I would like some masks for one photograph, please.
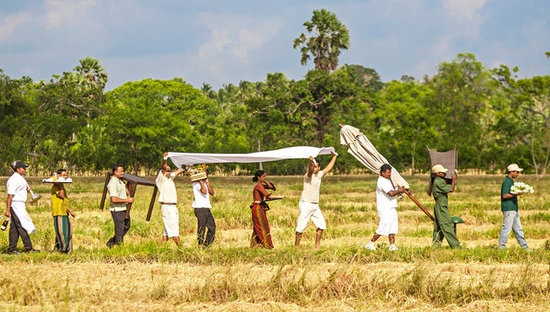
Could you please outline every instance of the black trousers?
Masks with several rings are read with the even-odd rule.
[[[32,243],[30,237],[27,232],[22,226],[20,220],[12,208],[11,210],[11,220],[9,234],[9,240],[8,253],[16,251],[18,241],[19,237],[21,237],[25,250],[29,251],[33,249]]]
[[[115,233],[113,237],[107,242],[107,247],[111,247],[114,245],[118,245],[122,244],[125,235],[130,228],[131,223],[130,221],[130,217],[126,218],[126,211],[122,211],[114,212],[116,211],[111,211],[112,218],[114,223],[114,229]]]
[[[198,244],[201,245],[208,246],[214,241],[215,235],[216,226],[215,221],[211,213],[211,209],[207,208],[195,208],[194,211],[195,215],[197,218],[198,229],[197,234]],[[205,237],[205,233],[207,227],[208,231],[206,234],[206,240]]]

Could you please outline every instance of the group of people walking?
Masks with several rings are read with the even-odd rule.
[[[375,243],[380,236],[389,236],[389,251],[397,250],[395,243],[395,236],[398,231],[397,204],[396,196],[408,191],[402,187],[392,186],[391,179],[391,165],[385,164],[381,166],[376,191],[377,209],[380,220],[379,226],[374,235],[364,247],[370,250],[376,250]],[[440,164],[435,164],[430,171],[436,175],[433,183],[432,194],[435,201],[434,210],[434,228],[432,238],[433,247],[440,248],[444,237],[451,248],[462,248],[456,234],[448,205],[448,195],[455,190],[457,175],[455,171],[449,182],[445,177],[448,170]],[[523,169],[516,164],[510,164],[507,168],[507,173],[501,187],[501,207],[504,217],[499,237],[499,248],[504,249],[512,229],[521,248],[528,249],[519,217],[517,197],[524,193],[511,191],[514,181]]]
[[[159,196],[158,200],[161,205],[161,214],[164,226],[162,237],[162,242],[164,243],[171,239],[179,246],[180,245],[179,226],[179,211],[177,207],[178,199],[177,192],[174,179],[186,170],[179,168],[173,172],[167,161],[167,153],[165,153],[163,159],[160,169],[155,180],[155,183],[159,191]],[[192,205],[197,221],[197,241],[200,246],[209,247],[213,242],[215,237],[216,225],[215,220],[211,212],[212,206],[210,200],[210,196],[214,196],[214,190],[208,178],[207,172],[203,170],[192,170],[190,173],[194,198]],[[124,173],[124,169],[122,165],[118,164],[113,166],[112,171],[112,176],[107,187],[110,198],[110,209],[114,223],[115,235],[106,243],[109,248],[123,243],[125,235],[130,227],[130,216],[127,209],[127,203],[131,203],[135,200],[130,195],[130,191],[125,187],[119,187],[124,185],[122,178]],[[119,209],[119,204],[122,204]]]
[[[17,244],[20,237],[23,242],[25,252],[40,252],[33,247],[29,234],[35,233],[35,227],[26,209],[27,193],[32,191],[25,179],[27,165],[19,160],[11,164],[14,172],[7,182],[7,202],[5,216],[10,222],[8,254],[18,254]],[[332,152],[332,158],[325,168],[321,169],[319,162],[314,157],[309,157],[307,171],[303,177],[303,188],[299,203],[299,213],[295,230],[295,247],[299,247],[303,236],[310,219],[316,227],[315,248],[319,249],[323,233],[326,229],[326,223],[319,205],[321,181],[323,177],[332,170],[336,162],[337,154]],[[388,236],[390,251],[396,251],[395,237],[398,231],[397,197],[409,191],[402,186],[396,187],[391,180],[392,167],[388,164],[382,164],[376,188],[376,202],[379,219],[378,229],[365,247],[370,250],[376,250],[376,241],[382,236]],[[434,246],[440,247],[444,238],[452,249],[461,247],[455,232],[448,205],[448,194],[454,191],[457,177],[455,172],[449,182],[445,177],[448,170],[438,163],[431,170],[435,175],[432,192],[435,201],[434,210],[434,227],[432,241]],[[165,153],[155,182],[160,194],[161,213],[164,226],[162,243],[171,239],[180,246],[178,201],[174,179],[185,170],[180,168],[172,172]],[[197,244],[208,248],[215,240],[216,225],[211,209],[210,197],[215,194],[205,170],[190,171],[194,200],[192,204],[197,221]],[[267,190],[276,191],[275,185],[267,180],[266,171],[258,170],[252,179],[255,183],[252,192],[253,201],[250,205],[253,227],[251,247],[274,248],[267,215],[269,206],[267,202],[275,198]],[[123,180],[124,170],[122,165],[117,164],[112,167],[112,175],[107,186],[110,198],[110,210],[114,226],[114,234],[106,244],[109,248],[123,243],[125,235],[130,228],[130,215],[126,205],[135,201]],[[72,226],[68,216],[76,217],[75,213],[70,209],[68,195],[63,182],[67,182],[67,171],[59,168],[53,181],[51,194],[52,212],[56,240],[54,250],[65,253],[72,252]],[[499,248],[505,248],[510,233],[512,230],[521,248],[528,249],[519,217],[517,198],[523,193],[511,191],[514,181],[523,169],[516,164],[512,164],[507,167],[507,173],[501,187],[501,208],[504,216],[499,238]]]

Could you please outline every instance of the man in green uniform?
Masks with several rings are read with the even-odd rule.
[[[433,183],[433,188],[432,193],[435,200],[434,213],[435,218],[434,222],[433,241],[434,246],[440,247],[444,236],[451,248],[460,248],[460,244],[454,231],[453,223],[451,220],[451,216],[448,209],[448,193],[453,192],[455,187],[457,175],[453,173],[451,185],[449,185],[444,178],[448,170],[438,163],[432,168],[432,172],[436,174],[436,177]]]

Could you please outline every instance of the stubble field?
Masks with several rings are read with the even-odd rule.
[[[0,232],[0,309],[8,311],[180,311],[308,311],[313,309],[323,311],[409,310],[418,311],[503,311],[508,310],[547,311],[550,304],[550,194],[550,177],[538,181],[532,176],[521,176],[516,180],[527,182],[535,188],[535,194],[526,194],[520,198],[521,221],[532,252],[521,250],[511,234],[506,251],[496,249],[502,218],[499,200],[500,185],[504,175],[460,176],[456,191],[449,196],[451,214],[461,216],[465,223],[458,225],[458,237],[464,248],[451,251],[445,241],[441,249],[431,248],[432,221],[406,196],[399,203],[399,234],[395,238],[399,251],[389,252],[387,238],[379,238],[377,252],[362,248],[377,228],[378,220],[375,204],[376,175],[328,176],[323,179],[320,205],[328,225],[320,250],[313,249],[315,227],[310,223],[299,249],[294,249],[294,230],[302,185],[301,176],[267,177],[277,185],[277,195],[284,195],[285,199],[272,202],[268,216],[275,246],[273,250],[250,248],[251,220],[249,208],[253,183],[250,177],[210,177],[216,193],[212,200],[217,229],[215,244],[206,250],[196,246],[196,219],[191,208],[192,192],[188,177],[177,178],[182,246],[178,247],[172,242],[161,244],[162,223],[159,204],[155,205],[151,221],[145,221],[153,188],[139,185],[132,211],[132,227],[126,236],[124,246],[108,249],[104,244],[114,234],[110,212],[98,209],[105,177],[87,178],[73,177],[74,183],[67,185],[72,208],[75,212],[73,239],[75,250],[69,255],[53,252],[54,236],[50,207],[50,185],[41,183],[36,176],[27,179],[35,191],[44,195],[38,203],[26,206],[38,230],[31,238],[35,247],[43,251],[38,254],[7,255],[7,232]],[[434,201],[425,194],[429,176],[406,177],[415,196],[430,212]],[[1,200],[5,203],[5,177],[0,179]]]

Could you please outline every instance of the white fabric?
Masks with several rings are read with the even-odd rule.
[[[378,229],[376,230],[376,234],[387,236],[390,234],[398,234],[398,217],[396,208],[389,208],[385,207],[378,210],[378,214],[380,219]]]
[[[159,191],[159,197],[158,201],[162,203],[170,203],[177,204],[177,194],[174,179],[176,175],[174,172],[170,173],[170,178],[166,177],[164,173],[160,169],[155,181],[155,182]]]
[[[319,170],[316,174],[312,174],[311,178],[307,178],[307,172],[304,176],[303,185],[303,189],[300,200],[311,203],[319,203],[320,192],[321,180],[324,174],[323,170]]]
[[[397,207],[397,200],[395,196],[391,196],[386,193],[390,191],[395,189],[394,188],[390,180],[383,177],[379,176],[377,183],[376,193],[377,209],[380,220],[379,221],[379,226],[376,232],[377,234],[386,236],[390,234],[397,234],[398,228],[398,219],[396,207]]]
[[[11,208],[12,212],[14,212],[19,219],[22,227],[26,230],[28,234],[34,234],[36,229],[33,223],[31,218],[26,209],[25,204],[24,202],[12,202]]]
[[[198,182],[193,182],[192,185],[194,196],[194,200],[192,204],[192,208],[212,208],[209,198],[208,188],[205,181],[204,185],[207,191],[205,195],[200,191],[201,187],[201,182],[197,181]]]
[[[171,159],[175,166],[179,168],[183,166],[190,166],[196,164],[221,163],[250,163],[274,161],[279,160],[308,158],[311,156],[316,157],[319,155],[325,155],[335,153],[334,147],[325,147],[321,148],[305,146],[296,146],[275,150],[250,153],[221,154],[203,153],[188,153],[168,152],[167,157]]]
[[[14,172],[7,181],[6,186],[8,195],[13,195],[12,202],[26,202],[28,197],[27,190],[29,187],[24,177],[18,173]]]
[[[23,176],[16,172],[7,180],[6,187],[8,195],[13,195],[12,200],[11,206],[11,210],[19,219],[22,226],[27,232],[29,234],[34,234],[36,229],[33,223],[31,218],[26,209],[25,203],[27,199],[27,189],[29,188],[28,184]]]
[[[376,174],[380,174],[380,167],[385,163],[389,164],[385,157],[379,153],[366,136],[357,129],[348,125],[344,125],[340,131],[340,144],[349,146],[348,152],[352,154],[353,156],[370,170]],[[392,172],[391,179],[395,186],[404,186],[407,190],[411,186],[406,182],[395,168],[392,168]]]
[[[164,225],[164,236],[169,238],[174,237],[179,237],[179,212],[176,205],[170,205],[162,204],[161,207],[161,212]]]
[[[396,196],[391,196],[387,193],[395,189],[390,180],[380,176],[378,178],[376,192],[376,197],[377,207],[386,207],[390,208],[395,207],[398,205]]]
[[[325,230],[326,228],[326,223],[322,213],[317,203],[312,203],[301,201],[300,200],[299,205],[300,213],[298,217],[296,229],[296,233],[303,233],[307,226],[309,219],[313,220],[312,221],[318,229]]]

